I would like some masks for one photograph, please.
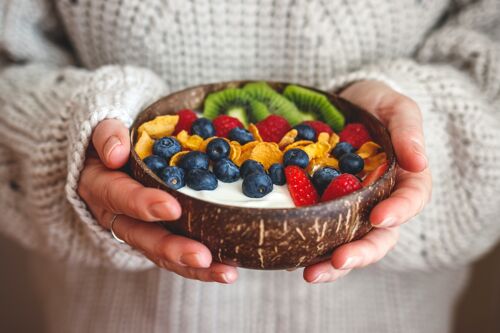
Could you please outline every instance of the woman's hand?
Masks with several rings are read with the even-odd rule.
[[[115,170],[125,165],[128,160],[130,148],[128,130],[119,120],[105,120],[96,127],[92,137],[93,146],[89,150],[85,166],[80,179],[78,191],[99,223],[106,229],[110,229],[110,224],[114,214],[118,215],[114,223],[113,229],[117,236],[134,248],[140,251],[157,265],[187,278],[210,282],[231,283],[237,279],[237,272],[236,268],[218,263],[212,263],[212,257],[210,251],[202,244],[193,240],[170,233],[154,221],[166,221],[178,219],[181,214],[181,208],[179,204],[174,198],[164,191],[144,187],[124,173]]]
[[[389,130],[398,161],[399,167],[395,189],[391,196],[377,205],[371,212],[370,221],[375,228],[361,239],[341,246],[333,252],[331,260],[323,262],[307,267],[304,271],[304,279],[309,282],[316,283],[333,281],[345,275],[352,269],[366,266],[376,262],[382,258],[396,245],[399,235],[399,226],[419,213],[430,199],[432,186],[430,173],[427,168],[428,163],[424,148],[424,139],[422,125],[422,117],[419,109],[414,101],[396,92],[380,81],[360,81],[346,88],[340,95],[350,101],[371,112],[380,119]]]

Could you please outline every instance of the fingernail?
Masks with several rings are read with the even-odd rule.
[[[121,142],[117,136],[111,136],[107,141],[105,144],[103,149],[107,160],[109,160],[110,156],[114,149],[120,145],[121,145]]]
[[[169,219],[173,216],[177,216],[176,213],[177,207],[176,207],[165,202],[161,202],[163,203],[158,203],[153,205],[149,208],[149,212],[152,216],[153,218],[158,220]]]
[[[185,265],[195,268],[198,268],[203,267],[201,257],[201,255],[197,253],[189,253],[182,255],[180,258],[180,262]]]
[[[342,269],[342,270],[354,268],[359,262],[360,264],[361,258],[359,257],[354,256],[352,257],[348,257],[344,264],[339,268]]]
[[[211,274],[212,279],[218,282],[229,283],[229,281],[225,273],[213,272]]]
[[[412,147],[414,152],[424,161],[425,165],[426,167],[428,163],[424,147],[418,142],[416,140],[412,140],[413,144]]]
[[[396,220],[394,217],[390,216],[388,217],[387,217],[378,224],[371,224],[375,227],[386,227],[393,226],[395,224]]]
[[[327,281],[330,279],[330,274],[328,273],[321,273],[310,283],[319,283]]]

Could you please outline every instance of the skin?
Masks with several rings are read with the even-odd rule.
[[[235,267],[213,262],[210,251],[203,244],[187,238],[173,234],[152,222],[160,220],[169,221],[177,219],[181,213],[181,208],[176,200],[164,191],[146,188],[119,170],[128,160],[130,148],[128,130],[119,120],[103,120],[95,129],[85,166],[80,178],[79,193],[103,228],[109,229],[113,214],[119,214],[114,224],[114,232],[128,244],[140,251],[158,266],[187,278],[209,282],[232,283],[236,281],[238,273]],[[360,268],[376,262],[384,257],[397,243],[400,225],[419,213],[430,199],[431,189],[431,179],[424,147],[421,112],[415,102],[377,81],[361,81],[351,85],[342,92],[341,96],[375,114],[389,128],[400,167],[395,190],[390,197],[377,205],[371,213],[370,220],[375,229],[361,239],[342,246],[335,250],[330,260],[306,267],[303,274],[305,280],[312,283],[331,282],[345,275],[355,268]]]

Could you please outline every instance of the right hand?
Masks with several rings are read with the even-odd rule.
[[[170,233],[154,221],[170,221],[178,219],[181,214],[181,208],[178,202],[170,195],[164,191],[156,189],[146,188],[125,173],[115,170],[124,166],[128,161],[130,149],[128,129],[118,120],[109,119],[103,121],[95,128],[92,139],[93,146],[89,148],[85,165],[79,182],[78,193],[86,203],[96,219],[103,227],[109,230],[111,221],[114,214],[118,215],[114,223],[113,229],[117,236],[122,239],[132,247],[140,251],[158,266],[178,274],[186,278],[209,282],[232,283],[238,278],[237,268],[219,263],[213,263],[211,253],[207,247],[197,241]]]

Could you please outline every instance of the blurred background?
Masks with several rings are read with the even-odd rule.
[[[0,236],[0,332],[10,332],[17,333],[32,332],[43,333],[43,303],[36,295],[31,283],[24,273],[26,269],[26,252],[16,244]],[[467,289],[463,293],[455,309],[454,333],[500,333],[500,245],[473,265],[473,273]]]

